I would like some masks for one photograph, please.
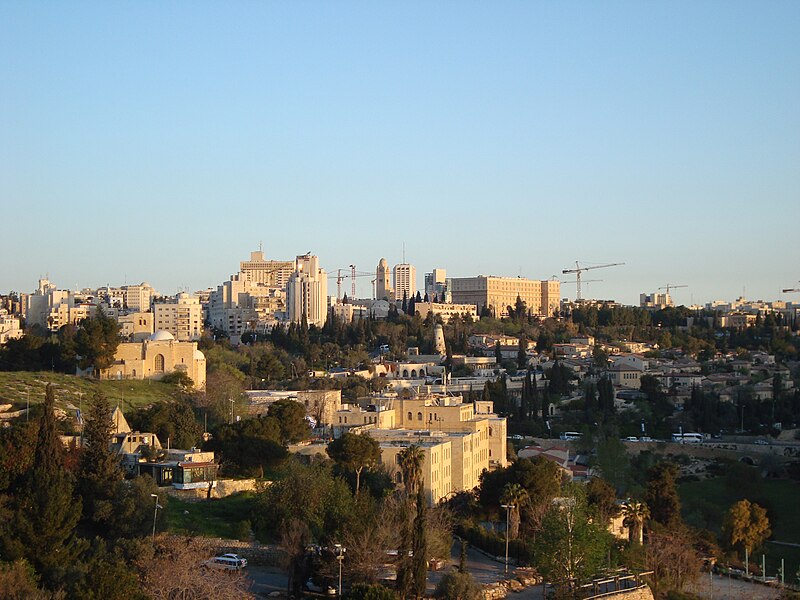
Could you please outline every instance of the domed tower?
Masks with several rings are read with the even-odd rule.
[[[438,322],[434,327],[433,338],[434,354],[445,355],[446,353],[446,347],[444,334],[442,325]]]
[[[390,282],[390,271],[388,267],[388,264],[385,258],[381,258],[377,267],[376,276],[375,299],[380,300],[384,299],[393,300],[392,288]]]

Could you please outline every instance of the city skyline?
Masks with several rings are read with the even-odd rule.
[[[547,279],[580,262],[627,264],[593,273],[583,295],[637,305],[639,294],[670,284],[689,285],[672,293],[676,305],[746,298],[798,301],[780,289],[798,287],[800,250],[795,231],[800,218],[800,118],[794,106],[800,94],[800,5],[791,2],[638,4],[621,2],[594,5],[526,4],[460,5],[258,4],[172,6],[83,4],[0,5],[0,195],[4,220],[0,291],[31,292],[44,274],[62,288],[133,284],[146,280],[163,293],[217,287],[262,242],[266,257],[287,261],[311,249],[330,276],[352,264],[373,273],[381,256],[392,266],[405,261],[416,266],[418,290],[425,272],[444,267],[449,277],[495,275]],[[359,279],[359,295],[371,294],[369,278]],[[575,298],[574,285],[563,284],[561,297]]]

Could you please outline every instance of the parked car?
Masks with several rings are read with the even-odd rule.
[[[232,571],[238,571],[247,566],[247,560],[241,557],[237,554],[223,554],[225,555],[218,556],[208,560],[205,564],[209,567]]]
[[[756,439],[753,443],[757,445],[767,445],[770,443],[766,440],[762,439]]]
[[[639,439],[640,442],[652,442],[654,441],[653,438],[652,438],[648,436],[641,436]]]
[[[305,586],[306,590],[319,594],[325,594],[330,596],[334,596],[337,594],[337,590],[334,585],[328,584],[318,584],[312,579],[314,578],[310,578],[306,581]]]
[[[640,441],[638,437],[634,436],[629,436],[625,438],[622,440],[625,442],[638,442]]]

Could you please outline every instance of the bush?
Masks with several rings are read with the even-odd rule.
[[[248,520],[242,520],[237,523],[234,533],[236,538],[241,541],[247,541],[250,539],[251,531],[251,522]]]
[[[438,584],[434,593],[435,597],[447,600],[477,600],[480,595],[480,588],[470,573],[451,572],[445,575]]]
[[[386,587],[379,584],[370,585],[364,584],[355,584],[345,596],[346,600],[398,600],[397,593]]]

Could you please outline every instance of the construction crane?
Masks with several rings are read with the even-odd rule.
[[[800,288],[787,288],[782,290],[782,293],[793,293],[800,292]]]
[[[666,295],[669,295],[671,289],[684,288],[689,286],[687,285],[680,284],[682,285],[665,284],[667,285],[657,288],[660,290],[666,290]]]
[[[575,273],[576,277],[576,300],[581,301],[581,275],[584,271],[623,265],[626,263],[613,263],[583,267],[581,267],[578,261],[575,262],[576,268],[574,269],[566,269],[562,270],[562,274],[566,274]]]
[[[351,297],[354,298],[356,294],[356,278],[370,276],[374,276],[374,273],[361,272],[357,271],[355,265],[350,264],[348,268],[340,268],[336,270],[337,275],[330,275],[328,279],[336,279],[337,287],[337,299],[341,299],[342,297],[341,289],[342,283],[345,278],[351,278],[352,282],[351,291]],[[351,270],[349,274],[343,274],[347,269]]]

